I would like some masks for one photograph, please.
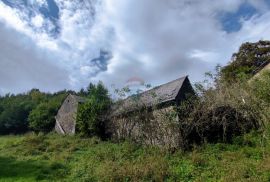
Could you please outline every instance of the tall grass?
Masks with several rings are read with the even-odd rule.
[[[10,136],[0,137],[0,181],[103,181],[261,181],[270,181],[270,145],[269,132],[267,132],[266,140],[262,142],[261,137],[261,133],[256,131],[234,138],[231,144],[220,143],[214,144],[205,144],[196,147],[191,151],[183,152],[179,151],[171,152],[153,147],[145,147],[128,142],[116,143],[101,141],[96,138],[83,139],[76,137],[62,137],[54,134],[42,135],[29,134],[24,136]]]

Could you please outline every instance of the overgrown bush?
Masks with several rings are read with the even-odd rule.
[[[268,70],[266,70],[256,77],[250,82],[252,91],[256,96],[259,99],[269,106],[270,104],[270,71]]]
[[[231,142],[234,136],[240,135],[265,125],[264,123],[270,120],[270,115],[265,110],[268,103],[268,111],[269,111],[269,105],[268,96],[269,92],[264,92],[269,86],[270,79],[266,77],[257,82],[253,85],[246,80],[244,80],[230,84],[222,82],[218,79],[219,74],[209,76],[215,81],[206,81],[202,84],[197,85],[197,91],[199,94],[199,99],[182,103],[179,108],[179,115],[185,116],[180,118],[180,125],[182,137],[186,147],[193,143],[210,142]],[[255,87],[259,85],[259,88]]]
[[[259,75],[259,76],[253,79],[249,82],[250,90],[251,94],[253,94],[258,101],[259,102],[257,105],[257,109],[260,110],[260,114],[263,118],[263,123],[265,126],[269,124],[270,118],[270,71],[268,70],[263,72]]]
[[[89,85],[88,90],[88,98],[86,103],[79,105],[77,116],[76,121],[77,119],[76,128],[77,126],[77,131],[83,136],[98,136],[102,138],[104,138],[106,134],[105,131],[105,122],[107,118],[106,113],[107,113],[109,108],[110,108],[111,101],[109,96],[108,91],[102,83],[103,82],[99,82],[97,85],[91,84]]]

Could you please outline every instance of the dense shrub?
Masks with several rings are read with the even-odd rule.
[[[76,122],[77,131],[81,134],[79,135],[88,136],[98,136],[102,138],[105,137],[105,127],[106,113],[107,113],[110,106],[111,102],[108,92],[108,91],[100,81],[97,85],[91,84],[89,85],[88,90],[88,99],[86,103],[79,105],[77,116],[77,124]]]
[[[261,111],[260,112],[263,117],[264,125],[268,125],[268,124],[270,120],[270,70],[262,72],[258,77],[257,77],[253,79],[249,82],[251,93],[255,96],[259,103],[257,105],[257,109]]]
[[[252,80],[251,81],[251,87],[252,91],[256,96],[256,97],[264,102],[269,104],[268,107],[270,104],[270,71],[265,71]]]
[[[267,95],[261,94],[261,97],[255,93],[264,93],[252,88],[254,87],[246,80],[229,84],[226,82],[222,82],[219,78],[219,73],[214,76],[212,74],[211,77],[214,81],[206,81],[198,86],[197,87],[199,98],[194,100],[185,102],[180,105],[179,110],[180,120],[180,125],[183,142],[186,148],[193,143],[212,142],[231,142],[234,136],[241,135],[250,131],[250,130],[258,128],[264,125],[265,121],[270,120],[269,113],[265,111],[268,101],[263,101],[267,96],[268,92],[265,92]],[[261,84],[259,90],[265,90],[268,84]],[[269,83],[269,79],[260,82]]]

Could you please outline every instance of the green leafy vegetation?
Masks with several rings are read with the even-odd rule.
[[[15,133],[22,133],[28,130],[28,124],[27,119],[29,114],[36,104],[35,101],[32,100],[30,95],[25,95],[21,94],[16,96],[12,95],[7,95],[4,97],[0,98],[0,128],[0,133],[2,134]]]
[[[58,94],[56,98],[52,98],[47,102],[43,102],[39,104],[36,108],[32,110],[28,117],[29,125],[32,130],[36,132],[51,132],[55,124],[55,115],[56,115],[58,110],[60,107],[62,102],[65,98],[66,97],[66,93],[60,95],[59,95]]]
[[[103,82],[99,82],[97,85],[91,84],[89,85],[88,90],[87,100],[86,103],[82,104],[79,105],[76,121],[76,123],[77,131],[83,136],[98,136],[102,138],[106,137],[105,136],[105,118],[107,112],[108,114],[108,109],[110,108],[111,100],[109,96],[108,91],[102,83]]]
[[[264,102],[269,104],[270,102],[270,71],[265,71],[261,73],[259,77],[256,78],[251,81],[251,88],[253,92],[256,96],[256,97]]]
[[[33,89],[27,93],[15,95],[8,94],[3,97],[0,97],[0,134],[8,134],[12,133],[15,134],[24,133],[30,130],[30,129],[37,132],[47,132],[51,131],[55,121],[54,118],[62,102],[71,91],[63,91],[52,94],[48,93],[43,93],[36,89]]]
[[[226,66],[222,68],[221,72],[222,76],[221,79],[224,81],[231,83],[236,81],[240,79],[248,79],[250,78],[256,73],[264,66],[269,63],[270,63],[270,41],[260,41],[256,43],[249,43],[249,42],[242,44],[238,52],[233,54],[232,58],[232,62]]]

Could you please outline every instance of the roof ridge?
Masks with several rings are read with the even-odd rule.
[[[150,89],[138,94],[134,94],[136,95],[140,95],[144,93],[147,93],[156,89],[160,88],[162,86],[168,85],[179,80],[181,80],[188,77],[188,75],[184,76],[181,77],[166,83],[156,86]],[[179,87],[180,87],[179,90],[181,88],[181,84]],[[132,97],[130,96],[126,98]]]

